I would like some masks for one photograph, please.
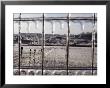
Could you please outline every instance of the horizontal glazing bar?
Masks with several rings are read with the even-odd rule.
[[[95,21],[93,20],[97,21],[97,18],[94,19],[93,17],[70,17],[69,20],[82,20]],[[41,18],[24,18],[18,19],[20,18],[14,18],[13,21],[36,21],[37,20],[42,21],[44,19],[40,17]],[[49,18],[45,17],[47,18],[43,18],[48,21],[53,20],[67,20],[67,18],[61,17],[63,18],[59,17],[61,18],[57,17],[47,17]]]

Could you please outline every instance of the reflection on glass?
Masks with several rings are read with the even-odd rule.
[[[97,74],[97,70],[88,70],[92,67],[97,67],[97,24],[96,22],[94,26],[94,21],[88,20],[89,19],[93,19],[93,14],[91,13],[81,13],[75,14],[77,13],[72,13],[68,15],[67,13],[51,13],[53,14],[47,13],[42,14],[38,13],[40,14],[21,14],[21,19],[22,19],[19,23],[19,14],[14,14],[14,26],[13,43],[14,47],[13,49],[14,73],[15,75],[19,74],[19,69],[18,71],[19,63],[19,55],[20,57],[20,71],[21,75],[42,75],[42,71],[44,76],[45,75],[91,75],[91,73],[96,74]],[[18,47],[18,43],[20,42],[20,48]],[[19,33],[19,30],[20,26],[21,28]],[[18,40],[19,38],[20,40],[19,42]],[[69,20],[68,18],[69,15]],[[94,49],[94,54],[93,52]],[[93,60],[93,65],[92,63]]]
[[[26,69],[30,70],[32,69],[37,70],[41,69],[41,66],[42,54],[41,50],[42,46],[41,48],[42,42],[42,27],[38,28],[38,26],[37,27],[36,29],[36,22],[37,24],[37,25],[41,26],[42,25],[40,21],[37,22],[33,21],[20,21],[21,26],[20,35],[21,44],[20,45],[21,50],[20,53],[20,67],[21,69],[25,69],[26,71]],[[19,64],[18,61],[19,63],[19,58],[18,39],[19,31],[18,33],[19,29],[19,23],[16,21],[14,21],[14,32],[13,37],[14,35],[13,39],[14,38],[13,44],[14,46],[13,50],[14,48],[13,53],[14,69],[17,69]],[[26,19],[26,16],[29,16],[29,14],[21,14],[21,17],[25,17]],[[17,17],[17,14],[13,14],[16,15],[13,17]],[[32,71],[31,72],[32,74]]]
[[[66,57],[65,59],[66,51],[66,43],[67,39],[66,41],[67,37],[67,23],[63,22],[61,23],[65,24],[65,28],[63,29],[62,30],[60,26],[63,25],[59,22],[55,20],[51,21],[45,21],[45,30],[44,28],[45,40],[44,55],[44,69],[52,69],[50,70],[55,69],[66,69]],[[46,14],[49,15],[51,14]],[[57,15],[59,15],[58,13]]]
[[[92,44],[92,28],[93,30],[92,25],[90,22],[82,21],[78,20],[80,21],[74,22],[71,23],[73,24],[70,29],[69,44],[69,67],[70,69],[74,68],[85,67],[91,67],[92,59],[91,61],[92,52],[91,54],[92,50],[91,46]]]

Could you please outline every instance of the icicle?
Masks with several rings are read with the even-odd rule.
[[[85,26],[83,22],[82,25],[82,31],[84,31]]]
[[[30,26],[28,21],[27,23],[27,27],[26,30],[27,28],[27,33],[29,33],[29,28]]]
[[[55,32],[55,21],[53,21],[53,30],[52,28],[53,32],[53,36]]]
[[[38,21],[34,21],[35,27],[36,30],[38,27]]]
[[[61,20],[59,24],[60,24],[60,29],[63,30],[64,26],[64,24]]]
[[[70,12],[69,17],[72,17],[72,14]]]
[[[55,21],[51,21],[51,27],[52,33],[54,36],[55,28]]]
[[[85,28],[85,27],[84,23],[80,21],[81,29],[83,33]]]
[[[64,27],[64,23],[61,24],[62,30]]]

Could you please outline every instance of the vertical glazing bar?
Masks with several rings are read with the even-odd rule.
[[[36,60],[35,59],[36,49],[34,49],[34,60],[33,58],[34,64],[34,69],[36,72],[36,66],[35,68],[36,61],[35,63]]]
[[[95,42],[95,28],[94,30],[95,24],[95,13],[94,15],[93,25],[92,38],[92,76],[93,74],[94,62],[94,54]]]
[[[43,20],[42,27],[43,25],[42,32],[42,76],[43,74],[43,67],[44,55],[44,41],[45,43],[44,38],[44,12],[43,15]]]
[[[66,60],[67,72],[67,76],[68,74],[68,63],[69,51],[69,31],[70,33],[69,24],[69,12],[67,18],[68,31],[67,37],[66,50],[66,56],[67,62]]]
[[[21,35],[20,33],[21,29],[21,22],[20,20],[19,23],[19,29],[18,42],[18,47],[19,51],[18,49],[19,53],[19,67],[18,65],[19,73],[20,76],[20,60],[21,56],[20,58],[21,54],[20,55],[21,51],[21,41],[20,36],[21,38],[20,34]],[[21,20],[21,14],[20,12],[19,19]]]
[[[29,58],[29,68],[31,68],[31,48],[30,50],[29,53],[30,51]]]

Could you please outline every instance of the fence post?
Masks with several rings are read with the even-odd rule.
[[[69,52],[69,35],[70,31],[69,22],[69,12],[67,18],[68,31],[67,38],[66,51],[66,56],[67,62],[66,60],[67,72],[67,76],[68,74],[68,64]]]
[[[45,43],[44,38],[44,12],[43,15],[43,21],[42,26],[43,24],[42,35],[42,76],[43,74],[43,68],[44,56],[44,41]]]
[[[21,14],[20,12],[19,19],[20,19],[19,24],[19,31],[18,38],[18,42],[19,54],[19,67],[18,65],[19,72],[19,76],[20,74],[20,64],[21,60],[20,62],[21,54],[20,55],[21,51],[21,32],[20,34],[21,28]]]
[[[92,76],[93,74],[94,62],[94,54],[95,42],[95,28],[94,30],[95,24],[95,12],[94,15],[93,25],[92,38]]]

